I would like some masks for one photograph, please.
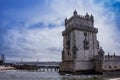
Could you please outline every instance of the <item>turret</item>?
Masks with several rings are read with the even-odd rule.
[[[92,22],[94,22],[94,18],[92,14],[91,15],[90,17]]]
[[[85,16],[87,18],[89,18],[89,16],[87,12]]]
[[[65,26],[67,23],[67,18],[65,18]]]
[[[74,16],[77,16],[77,12],[76,9],[73,13]]]
[[[103,56],[104,56],[104,52],[105,53],[103,49],[102,48],[101,46],[99,52],[98,50],[98,55]]]

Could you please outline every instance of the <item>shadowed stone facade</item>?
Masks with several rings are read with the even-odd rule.
[[[105,71],[103,72],[110,71],[120,71],[120,56],[116,56],[115,54],[113,55],[108,55],[110,54],[106,55],[102,55],[104,56],[99,55],[95,56],[94,61],[95,59],[94,63],[95,61],[95,69],[97,72],[101,72]]]
[[[111,64],[119,64],[117,68],[120,67],[120,65],[119,61],[120,57],[119,57],[118,61],[114,61],[117,59],[113,59],[112,63],[110,59],[105,58],[103,49],[99,47],[99,40],[98,42],[97,37],[98,29],[94,27],[94,17],[92,15],[88,15],[88,13],[87,12],[85,16],[82,16],[78,15],[76,10],[75,10],[72,17],[68,19],[66,17],[65,22],[65,29],[62,33],[63,37],[63,45],[62,58],[62,62],[60,66],[60,72],[70,72],[74,73],[79,72],[90,72],[90,73],[94,71],[95,72],[101,72],[104,70],[102,69],[107,70],[106,66],[110,63]],[[115,56],[114,58],[116,58]]]

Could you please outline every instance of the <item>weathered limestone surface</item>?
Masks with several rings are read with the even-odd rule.
[[[64,46],[63,50],[62,59],[63,61],[61,65],[61,70],[66,71],[73,71],[88,70],[92,70],[93,68],[93,63],[91,62],[95,55],[97,55],[98,50],[97,46],[98,42],[96,36],[98,30],[96,29],[98,28],[94,28],[94,22],[92,14],[90,17],[87,13],[85,16],[82,16],[78,15],[76,11],[75,10],[73,16],[69,19],[65,19],[65,29],[62,34],[63,34],[64,41],[63,42],[63,46]]]
[[[120,56],[117,56],[111,55],[112,56],[108,55],[110,56],[107,55],[105,56],[104,57],[102,69],[105,71],[110,70],[120,70]]]

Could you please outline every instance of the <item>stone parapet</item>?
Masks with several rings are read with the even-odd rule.
[[[79,15],[78,15],[76,11],[72,12],[74,13],[73,16],[68,19],[66,17],[65,21],[65,25],[69,24],[72,20],[77,19],[81,21],[85,21],[88,22],[88,21],[92,23],[94,23],[94,17],[92,15],[88,15],[88,14],[87,12],[85,16]]]
[[[64,30],[62,33],[63,36],[74,30],[87,31],[88,32],[97,33],[98,32],[98,28],[91,27],[83,25],[75,26],[74,24],[71,28],[70,26],[69,29]]]
[[[104,58],[104,60],[120,60],[120,56],[109,55],[105,55]]]

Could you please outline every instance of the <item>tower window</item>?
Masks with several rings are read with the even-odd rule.
[[[85,31],[84,33],[85,38],[84,43],[84,49],[87,49],[85,50],[89,49],[89,42],[86,37],[87,37],[87,33]]]
[[[114,66],[114,68],[117,68],[117,66]]]
[[[76,52],[77,54],[78,48],[75,46],[73,46],[72,50],[74,55],[74,59],[76,56]]]
[[[111,69],[111,66],[109,66],[109,69]]]
[[[87,49],[85,50],[89,49],[89,41],[85,39],[84,42],[84,49]]]
[[[69,51],[68,50],[68,55],[70,55]]]
[[[69,47],[70,45],[70,41],[69,39],[66,43]]]
[[[66,48],[68,51],[70,48],[70,41],[69,39],[66,43],[67,47]]]

